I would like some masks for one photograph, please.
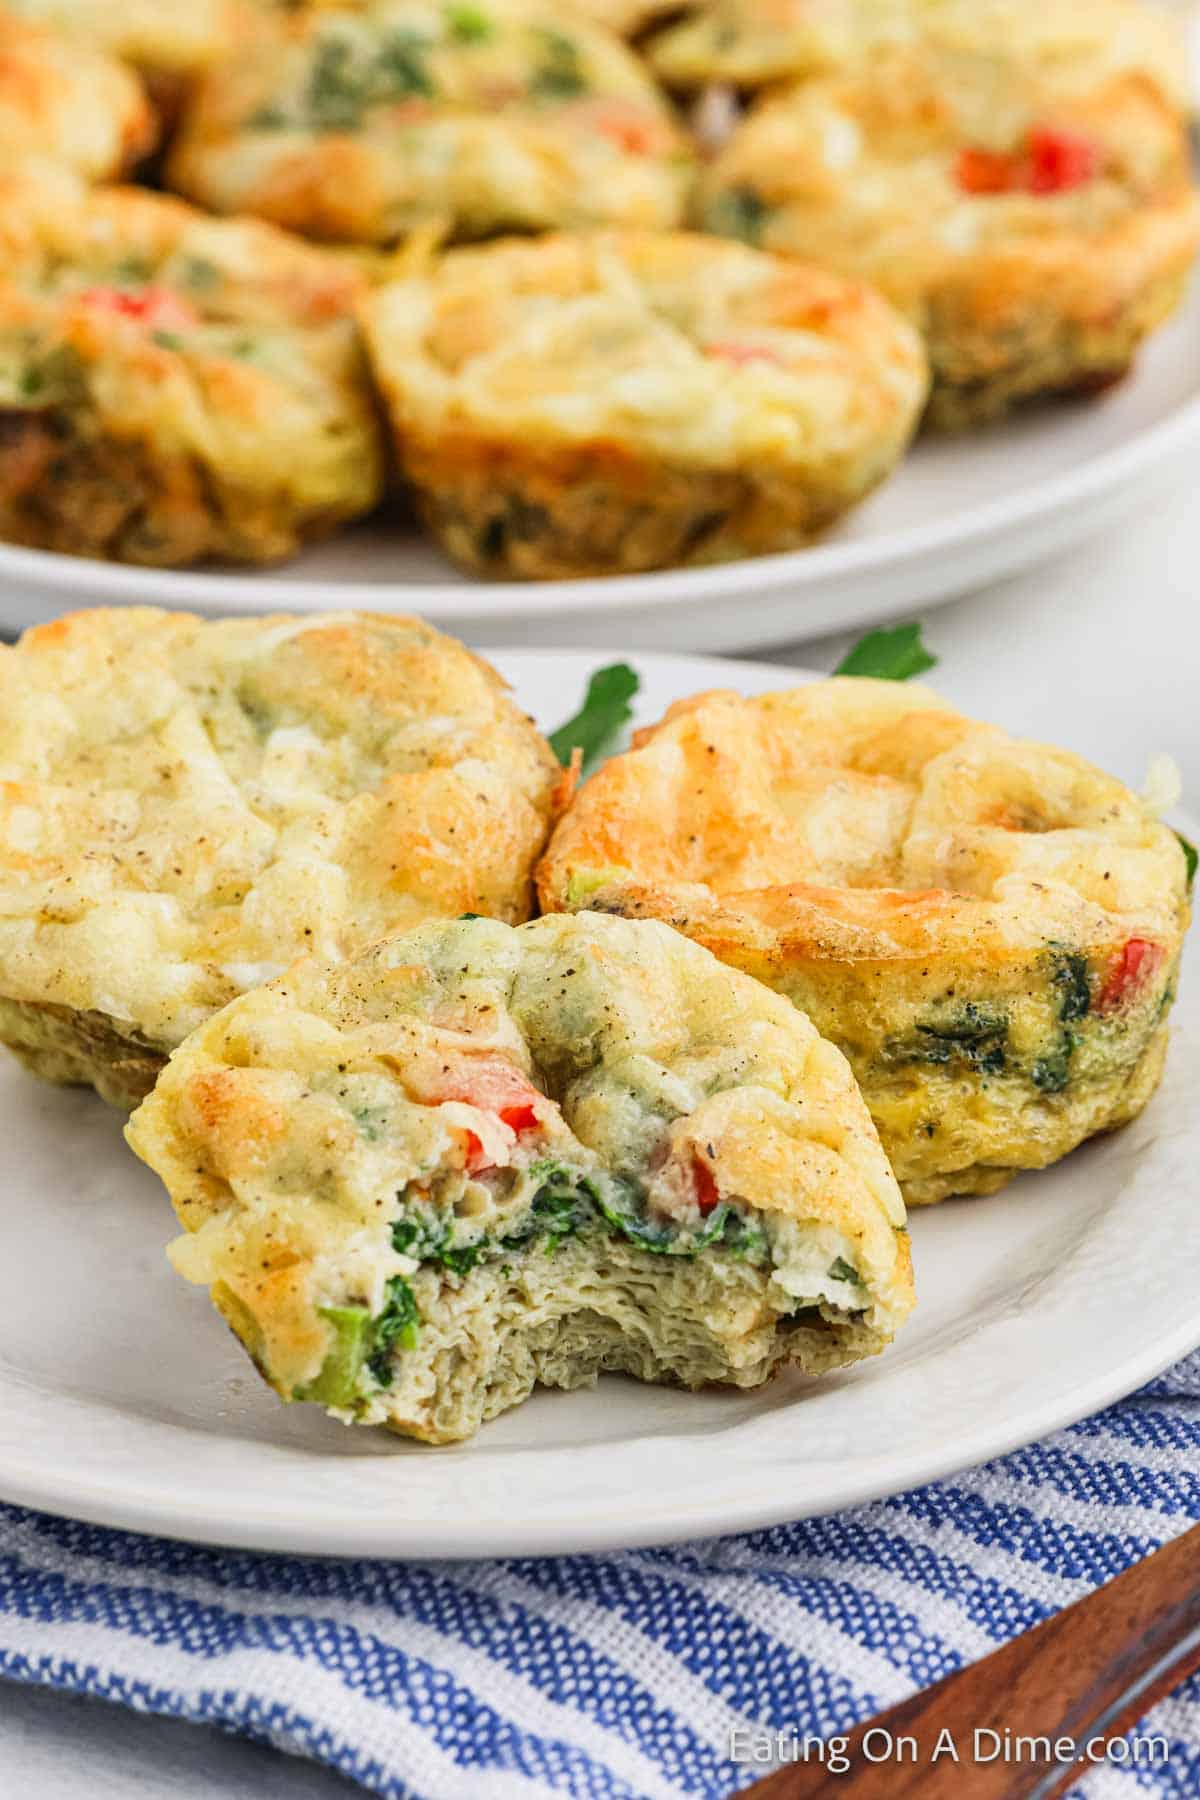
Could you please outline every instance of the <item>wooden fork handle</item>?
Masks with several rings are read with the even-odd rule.
[[[1081,1754],[1093,1738],[1118,1738],[1200,1666],[1200,1530],[1199,1526],[1149,1556],[1100,1589],[977,1662],[913,1696],[847,1734],[848,1771],[838,1776],[817,1756],[787,1765],[744,1792],[758,1800],[803,1800],[819,1795],[871,1800],[1046,1800],[1080,1778],[1086,1762],[1053,1762],[1009,1747],[1019,1737],[1075,1740]],[[917,1740],[916,1761],[894,1748],[901,1736]],[[974,1760],[975,1731],[998,1733],[996,1740],[983,1736],[984,1761]],[[932,1753],[947,1731],[961,1761],[946,1751],[935,1759]]]

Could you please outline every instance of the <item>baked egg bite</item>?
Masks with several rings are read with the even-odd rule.
[[[860,68],[889,48],[925,44],[946,50],[1006,57],[1024,65],[1043,65],[1051,71],[1087,58],[1096,72],[1135,72],[1150,80],[1183,112],[1189,101],[1187,50],[1176,21],[1137,0],[710,0],[682,9],[683,16],[653,37],[647,46],[648,61],[669,86],[693,90],[718,82],[749,91],[771,83]]]
[[[57,170],[0,172],[0,537],[17,544],[146,564],[184,564],[212,556],[252,563],[278,560],[373,506],[383,487],[383,447],[352,311],[366,281],[351,265],[257,221],[215,221],[175,199],[133,188],[85,191]]]
[[[1018,68],[1012,61],[924,49],[888,52],[853,76],[824,76],[761,100],[708,169],[697,206],[704,227],[822,263],[875,284],[923,330],[934,377],[929,418],[942,427],[973,425],[1039,393],[1096,391],[1124,374],[1143,338],[1175,309],[1195,256],[1198,224],[1183,121],[1141,76],[1115,76],[1092,87]]]
[[[135,66],[146,75],[156,96],[177,93],[180,84],[229,51],[247,32],[260,13],[269,14],[271,8],[254,0],[121,0],[114,4],[112,0],[4,0],[9,11],[51,25],[79,43],[91,43]]]
[[[693,167],[684,134],[644,66],[619,39],[569,12],[532,0],[485,0],[467,7],[438,0],[376,0],[362,7],[302,13],[282,28],[268,55],[232,58],[206,77],[187,108],[168,166],[168,184],[217,212],[250,212],[318,238],[373,244],[393,242],[422,227],[465,238],[611,222],[653,228],[674,225],[682,216]]]
[[[152,148],[156,129],[149,103],[135,74],[104,52],[5,11],[0,11],[0,149],[7,158],[29,156],[59,162],[87,180],[107,180],[129,169]]]
[[[1125,1123],[1143,1108],[1160,1076],[1189,907],[1185,855],[1176,837],[1135,794],[1073,753],[1021,740],[961,716],[925,688],[843,677],[753,699],[717,691],[680,703],[587,781],[557,829],[538,876],[542,906],[660,918],[791,999],[849,1059],[909,1205],[995,1190],[1019,1170],[1048,1166],[1094,1133]]]
[[[89,1084],[113,1104],[132,1106],[149,1090],[168,1053],[194,1028],[243,990],[276,975],[301,953],[337,959],[425,920],[472,910],[519,922],[532,911],[532,869],[547,835],[561,772],[550,750],[486,663],[416,619],[365,614],[202,621],[190,615],[130,608],[79,612],[27,632],[14,647],[0,647],[0,1037],[34,1073],[55,1082]]]
[[[577,1389],[610,1370],[673,1385],[755,1387],[788,1363],[814,1375],[883,1350],[914,1304],[904,1205],[844,1058],[787,1003],[658,923],[559,915],[514,928],[491,920],[441,921],[379,945],[339,968],[310,959],[223,1010],[183,1044],[126,1130],[132,1149],[162,1177],[187,1235],[170,1248],[176,1270],[203,1286],[280,1397],[318,1403],[347,1423],[378,1425],[437,1444],[460,1440],[540,1386]]]
[[[933,370],[931,422],[952,428],[980,422],[1033,395],[1095,391],[1123,375],[1145,336],[1168,317],[1182,295],[1199,237],[1184,128],[1174,109],[1139,75],[1118,74],[1094,83],[1002,59],[924,49],[883,53],[857,73],[817,78],[760,101],[710,166],[697,199],[703,226],[781,252],[805,256],[875,284],[923,330]]]
[[[692,234],[600,233],[451,251],[428,270],[377,290],[363,310],[369,353],[395,434],[398,462],[432,531],[455,560],[484,574],[543,578],[616,572],[753,555],[803,544],[866,494],[891,470],[910,438],[926,395],[926,366],[917,335],[881,299],[860,285],[813,268]]]

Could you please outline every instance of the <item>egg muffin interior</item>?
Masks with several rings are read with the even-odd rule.
[[[1021,62],[1007,55],[925,45],[883,51],[863,67],[774,91],[754,108],[707,170],[696,199],[697,219],[708,229],[784,253],[807,256],[878,285],[923,331],[933,370],[932,421],[949,426],[975,423],[1032,394],[1094,388],[1125,370],[1144,336],[1170,314],[1182,293],[1197,245],[1197,214],[1183,120],[1153,82],[1136,71],[1107,71],[1088,58]]]
[[[844,678],[752,700],[717,692],[682,703],[586,783],[556,832],[538,878],[543,905],[659,917],[791,998],[849,1058],[909,1204],[995,1189],[1020,1169],[1048,1165],[1094,1132],[1125,1122],[1143,1107],[1160,1074],[1188,907],[1185,858],[1177,838],[1124,786],[1071,753],[1014,739],[956,713],[924,689]]]
[[[115,1104],[134,1105],[149,1088],[168,1051],[217,1008],[307,951],[336,959],[425,919],[472,910],[520,921],[532,910],[532,866],[546,838],[560,772],[550,751],[488,666],[417,620],[366,615],[203,622],[188,615],[131,608],[75,614],[27,633],[15,648],[0,648],[0,1036],[35,1072],[54,1081],[89,1082]]]
[[[316,1401],[348,1422],[380,1425],[433,1442],[456,1441],[542,1385],[578,1388],[608,1369],[684,1385],[755,1386],[787,1362],[816,1374],[883,1349],[913,1304],[903,1204],[844,1060],[787,1004],[659,924],[558,916],[516,928],[480,918],[425,926],[338,969],[307,961],[224,1010],[184,1044],[126,1130],[133,1149],[162,1176],[188,1235],[171,1248],[176,1269],[202,1284],[283,1399]]]
[[[169,184],[216,211],[254,213],[316,237],[384,244],[425,226],[462,238],[610,222],[656,227],[678,223],[692,166],[685,137],[647,70],[620,39],[574,14],[533,0],[457,5],[435,0],[373,0],[357,7],[312,10],[283,25],[268,55],[230,58],[207,76],[186,110],[168,165]]]
[[[83,191],[61,170],[25,166],[0,177],[0,537],[60,551],[168,566],[213,556],[252,561],[275,560],[374,505],[382,487],[382,448],[352,313],[364,279],[353,266],[255,221],[215,221],[174,199],[131,187]]]
[[[883,478],[905,447],[924,400],[927,370],[915,334],[875,294],[822,272],[691,234],[601,233],[452,251],[426,271],[378,290],[363,310],[369,350],[394,428],[398,458],[429,524],[455,559],[488,573],[546,577],[710,561],[790,547],[811,537]]]

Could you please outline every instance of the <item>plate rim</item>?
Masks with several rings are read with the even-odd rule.
[[[635,609],[653,613],[728,596],[734,584],[745,599],[775,594],[784,587],[798,598],[812,590],[959,553],[1083,507],[1127,483],[1147,477],[1173,455],[1200,441],[1200,385],[1166,415],[1101,452],[1026,487],[931,520],[859,540],[828,542],[736,562],[634,574],[546,581],[492,582],[458,576],[444,581],[361,582],[352,580],[141,567],[0,543],[0,583],[29,585],[35,595],[71,593],[88,602],[148,603],[146,593],[129,593],[130,586],[150,590],[149,603],[226,609],[235,615],[294,607],[310,613],[350,606],[370,610],[412,609],[446,627],[467,619],[491,626],[563,613],[622,616]]]
[[[431,1516],[411,1528],[402,1511],[384,1513],[374,1504],[354,1515],[346,1502],[296,1502],[294,1487],[271,1501],[253,1500],[235,1514],[198,1518],[183,1466],[168,1489],[159,1478],[146,1484],[87,1475],[63,1445],[57,1461],[44,1455],[26,1461],[0,1445],[0,1500],[104,1527],[198,1544],[278,1554],[431,1561],[614,1552],[757,1530],[854,1507],[949,1477],[1021,1447],[1106,1408],[1200,1346],[1200,1302],[1198,1298],[1171,1327],[1109,1367],[1038,1404],[1028,1404],[1017,1420],[984,1419],[932,1453],[930,1440],[851,1465],[842,1479],[829,1479],[817,1498],[790,1495],[784,1484],[764,1482],[683,1505],[677,1492],[664,1501],[655,1490],[630,1522],[615,1516],[611,1497],[557,1519],[519,1509],[500,1521],[494,1512],[481,1521],[451,1511],[446,1528],[434,1528]],[[633,651],[635,660],[665,668],[691,663],[731,685],[748,676],[751,692],[763,692],[767,681],[794,686],[825,677],[822,671],[690,652]],[[519,663],[570,666],[576,681],[594,659],[612,656],[611,650],[513,646],[488,653],[515,685]],[[470,1444],[428,1451],[459,1474],[468,1466]],[[803,1440],[781,1450],[774,1469],[777,1476],[805,1455]],[[37,1385],[0,1366],[0,1415],[7,1389]],[[63,1392],[66,1417],[106,1403]],[[1059,1305],[1069,1304],[1074,1277],[1070,1260],[1063,1274],[1046,1280],[1068,1292]],[[1180,808],[1174,813],[1185,829],[1200,836],[1200,819]],[[287,1447],[270,1446],[280,1459],[280,1483],[286,1483]],[[886,1353],[870,1373],[886,1380],[892,1373]],[[569,1445],[550,1445],[536,1453],[571,1454]],[[187,1438],[188,1426],[160,1420],[168,1428]],[[987,1206],[987,1196],[957,1204]],[[970,1344],[980,1333],[972,1328],[962,1342]]]

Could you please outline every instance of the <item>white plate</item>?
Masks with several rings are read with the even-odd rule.
[[[807,550],[707,569],[555,583],[480,583],[455,572],[434,547],[396,525],[371,523],[308,552],[280,571],[251,575],[212,571],[147,571],[0,545],[0,628],[15,630],[81,603],[134,601],[228,613],[279,608],[314,610],[353,606],[416,612],[480,645],[623,645],[717,651],[793,642],[931,606],[1064,549],[1141,502],[1200,441],[1200,290],[1174,324],[1150,342],[1132,378],[1099,400],[1046,405],[1000,426],[962,438],[921,441],[894,478],[822,543]]]
[[[50,1089],[0,1062],[0,1497],[107,1524],[244,1547],[385,1556],[525,1554],[636,1545],[776,1523],[896,1491],[1027,1442],[1116,1398],[1200,1342],[1200,1233],[1195,1230],[1195,1182],[1200,1153],[1200,991],[1185,986],[1165,1084],[1141,1120],[1002,1194],[919,1212],[912,1221],[919,1309],[885,1357],[818,1382],[784,1375],[758,1393],[681,1394],[608,1377],[591,1393],[542,1393],[462,1446],[440,1451],[336,1424],[308,1406],[282,1407],[259,1381],[202,1294],[175,1278],[162,1255],[175,1226],[159,1183],[123,1149],[119,1118],[88,1094]],[[762,665],[641,655],[645,721],[675,698],[715,682],[757,692],[780,683],[781,672]],[[589,654],[541,652],[498,657],[523,702],[547,725],[557,722],[595,661]]]

